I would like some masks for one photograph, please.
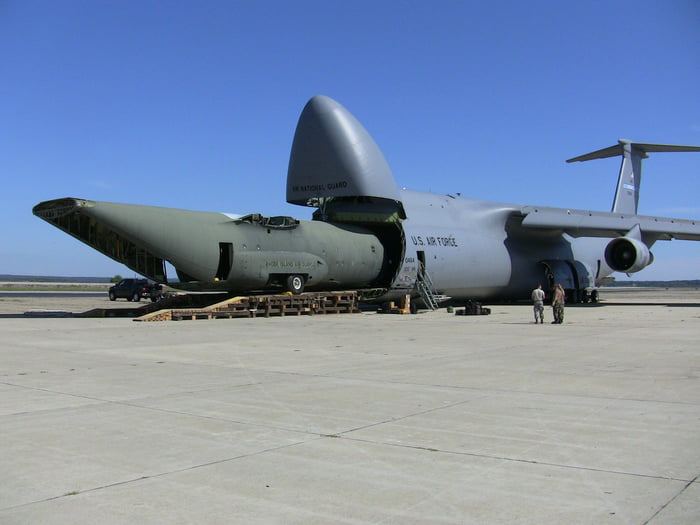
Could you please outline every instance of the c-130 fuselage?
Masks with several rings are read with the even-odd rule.
[[[623,163],[612,213],[503,204],[399,189],[381,152],[363,126],[342,106],[326,96],[316,96],[305,106],[298,123],[291,152],[287,184],[287,202],[316,208],[313,220],[298,220],[287,217],[243,216],[67,198],[43,202],[34,207],[33,213],[143,276],[184,290],[244,293],[285,289],[289,291],[363,289],[366,297],[384,300],[408,293],[420,297],[428,286],[431,294],[458,302],[471,299],[526,298],[537,284],[561,283],[574,298],[588,298],[587,292],[614,271],[636,272],[653,261],[649,248],[655,241],[673,238],[700,240],[700,227],[696,221],[636,216],[641,160],[648,151],[700,151],[698,147],[639,144],[621,140],[619,145],[574,160],[623,155]],[[176,269],[178,281],[166,275],[166,261]]]

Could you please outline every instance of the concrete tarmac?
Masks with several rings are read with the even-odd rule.
[[[700,518],[700,290],[613,290],[602,291],[602,304],[567,307],[564,325],[547,324],[534,325],[529,305],[494,305],[490,316],[466,317],[436,312],[405,316],[368,313],[327,316],[141,323],[125,318],[0,318],[0,524],[278,524],[374,523],[391,524],[524,523],[699,524]],[[131,303],[92,298],[34,299],[34,303],[0,301],[0,314],[56,309],[78,311]]]

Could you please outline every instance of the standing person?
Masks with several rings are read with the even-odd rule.
[[[542,289],[542,285],[538,285],[531,293],[531,298],[533,302],[533,308],[535,320],[536,325],[539,319],[540,324],[543,324],[543,318],[545,293]]]
[[[562,324],[564,317],[564,306],[566,297],[565,292],[563,288],[560,284],[555,284],[553,289],[552,304],[554,320],[552,324]]]

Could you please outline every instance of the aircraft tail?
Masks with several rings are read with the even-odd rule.
[[[629,214],[637,215],[642,169],[642,160],[648,157],[648,152],[700,152],[700,146],[667,145],[663,144],[638,143],[623,139],[619,139],[617,145],[599,150],[567,160],[568,164],[577,161],[581,162],[589,160],[619,156],[623,157],[612,207],[612,213]]]

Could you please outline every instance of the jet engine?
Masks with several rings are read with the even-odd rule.
[[[634,273],[641,270],[653,262],[653,255],[644,243],[635,239],[628,237],[619,237],[611,241],[607,246],[605,250],[605,260],[609,267],[616,271],[627,273]]]

